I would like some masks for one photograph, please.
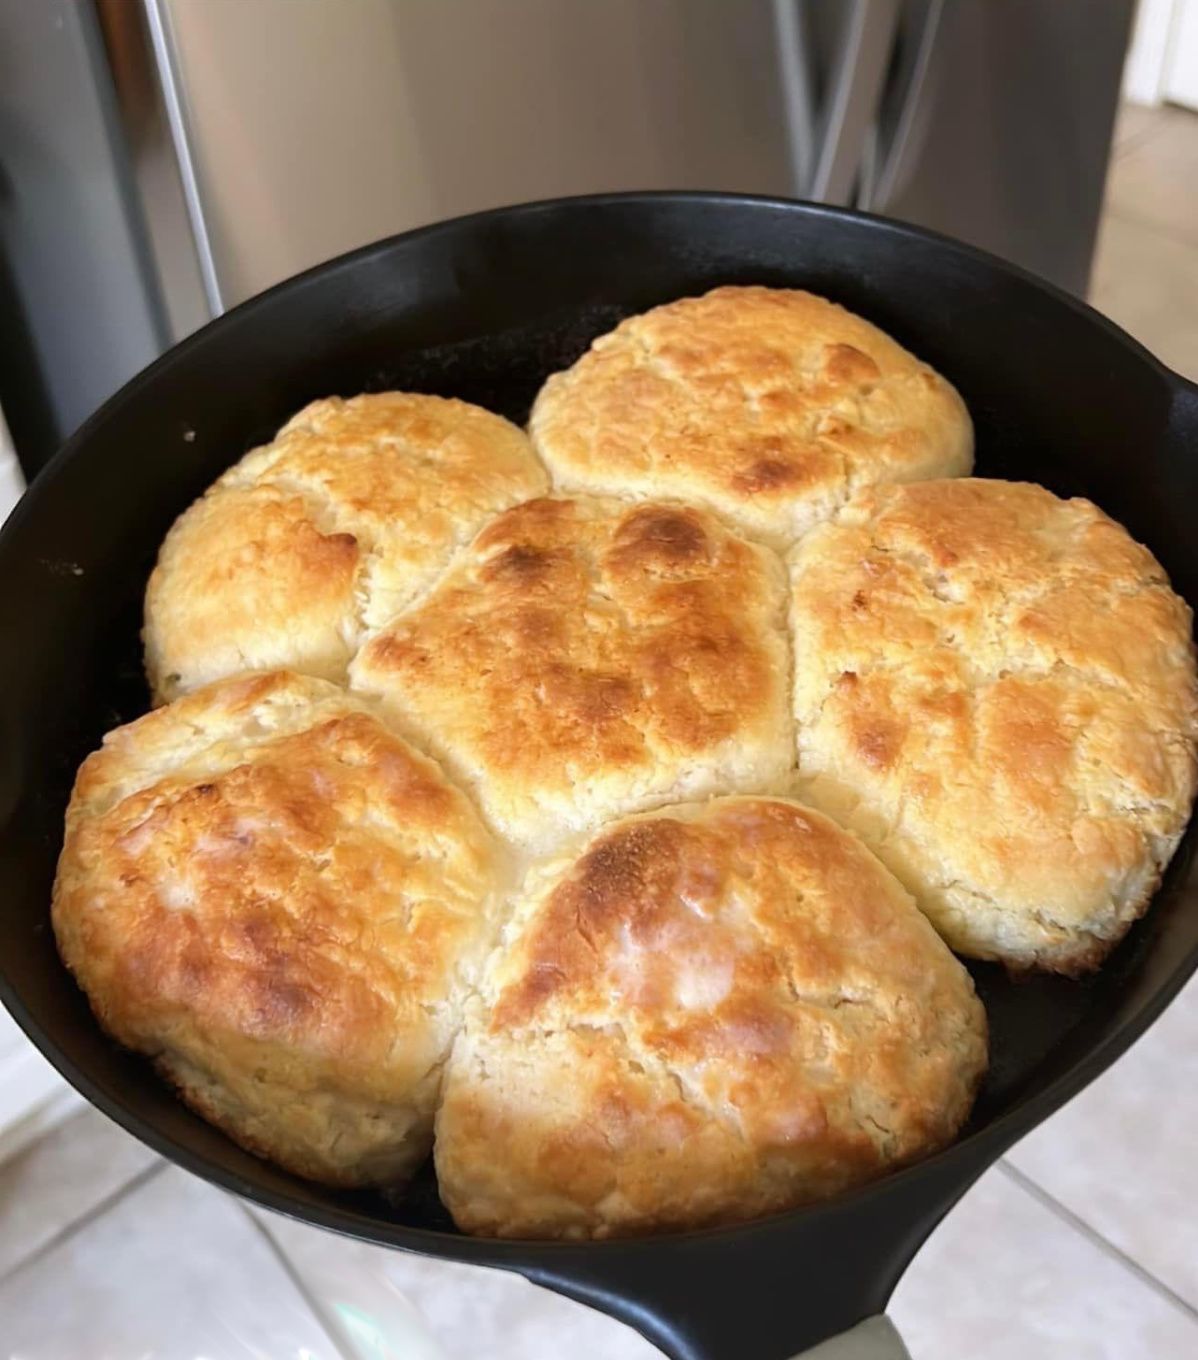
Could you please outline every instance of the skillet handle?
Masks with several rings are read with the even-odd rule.
[[[867,1319],[850,1330],[823,1342],[798,1356],[794,1360],[911,1360],[909,1353],[893,1324],[885,1314],[879,1314]]]

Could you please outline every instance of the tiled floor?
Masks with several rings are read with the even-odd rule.
[[[363,1247],[249,1209],[162,1163],[97,1114],[84,1110],[0,1166],[0,1360],[355,1360],[541,1360],[651,1360],[657,1353],[627,1328],[502,1273],[437,1263]],[[1128,1056],[983,1178],[928,1243],[899,1287],[891,1310],[916,1360],[1177,1360],[1198,1354],[1198,993],[1195,982]],[[1094,284],[1094,301],[1179,371],[1198,379],[1198,120],[1176,111],[1132,111],[1121,121]]]
[[[1150,109],[1129,106],[1120,118],[1108,181],[1107,204],[1092,281],[1091,301],[1180,373],[1198,381],[1198,114],[1172,108]]]

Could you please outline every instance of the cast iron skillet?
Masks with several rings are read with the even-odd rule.
[[[0,537],[0,994],[35,1044],[90,1101],[169,1159],[262,1205],[371,1242],[513,1270],[628,1321],[677,1360],[778,1360],[881,1311],[902,1271],[939,1218],[998,1155],[1109,1065],[1154,1020],[1198,964],[1198,891],[1189,833],[1149,913],[1094,979],[1013,981],[991,966],[972,967],[992,1024],[992,1070],[962,1139],[935,1158],[835,1202],[735,1228],[642,1241],[563,1245],[475,1240],[455,1234],[427,1175],[404,1201],[322,1190],[252,1157],[184,1109],[143,1063],[104,1038],[56,955],[46,911],[66,798],[77,763],[107,729],[147,709],[138,642],[141,592],[157,546],[173,517],[225,467],[313,397],[399,387],[467,398],[522,422],[538,385],[626,313],[724,282],[805,286],[861,311],[947,375],[963,393],[976,423],[980,474],[1038,480],[1059,493],[1089,495],[1154,550],[1185,597],[1198,603],[1198,556],[1192,546],[1193,507],[1198,503],[1198,393],[1089,308],[990,256],[903,225],[829,208],[766,199],[673,193],[602,196],[521,206],[464,218],[399,236],[321,266],[237,308],[170,352],[123,389],[86,424],[39,477]]]

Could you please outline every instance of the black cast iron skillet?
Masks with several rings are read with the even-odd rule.
[[[804,286],[856,308],[947,375],[961,389],[976,422],[979,473],[1037,480],[1059,493],[1089,495],[1155,551],[1181,593],[1198,603],[1198,556],[1192,545],[1193,508],[1198,502],[1198,392],[1086,306],[987,255],[903,225],[818,206],[722,195],[639,194],[558,201],[490,212],[405,234],[328,263],[237,308],[161,358],[93,416],[41,475],[0,537],[0,994],[36,1045],[89,1100],[166,1157],[221,1186],[297,1218],[380,1244],[513,1270],[628,1321],[677,1360],[779,1360],[882,1310],[900,1274],[938,1219],[997,1156],[1109,1065],[1154,1020],[1198,964],[1198,892],[1189,833],[1150,911],[1098,976],[1079,982],[1047,978],[1013,981],[993,966],[972,967],[992,1025],[992,1068],[970,1124],[957,1144],[928,1161],[835,1202],[735,1228],[640,1241],[564,1245],[474,1240],[454,1233],[428,1174],[404,1200],[334,1192],[297,1180],[246,1153],[184,1108],[147,1067],[104,1038],[57,957],[46,909],[73,770],[105,730],[146,710],[138,637],[142,588],[157,547],[172,518],[224,468],[312,397],[398,387],[467,398],[522,422],[539,384],[625,314],[724,282]]]

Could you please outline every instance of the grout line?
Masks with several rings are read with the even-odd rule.
[[[7,1122],[0,1115],[0,1170],[30,1150],[41,1139],[67,1125],[83,1113],[86,1107],[81,1096],[63,1082],[59,1089],[15,1120]],[[0,1110],[4,1103],[3,1080],[0,1072]]]
[[[1123,158],[1127,153],[1140,151],[1163,136],[1172,132],[1179,132],[1183,135],[1191,134],[1198,125],[1198,112],[1175,104],[1165,102],[1145,110],[1147,116],[1142,126],[1133,133],[1128,133],[1122,141],[1112,136],[1110,162]],[[1124,109],[1131,101],[1126,101],[1117,114],[1116,127]]]
[[[1081,1217],[1010,1162],[1004,1157],[997,1164],[999,1169],[1015,1184],[1024,1190],[1063,1222],[1084,1236],[1106,1255],[1128,1270],[1167,1303],[1183,1313],[1192,1321],[1198,1323],[1198,1309],[1133,1258],[1099,1232]]]
[[[1184,230],[1171,223],[1164,223],[1154,218],[1139,215],[1134,209],[1128,209],[1119,202],[1117,195],[1108,194],[1104,201],[1101,217],[1110,217],[1148,233],[1185,247],[1194,252],[1198,252],[1198,238],[1193,234],[1186,234]]]
[[[1149,125],[1129,135],[1123,142],[1112,142],[1110,161],[1112,165],[1134,151],[1138,151],[1161,135],[1166,129],[1168,120],[1156,116]]]
[[[357,1353],[352,1349],[347,1349],[338,1328],[330,1317],[327,1309],[315,1295],[302,1275],[257,1213],[234,1196],[230,1195],[231,1199],[249,1220],[265,1241],[269,1249],[311,1312],[342,1360],[358,1360]]]
[[[165,1170],[171,1164],[163,1159],[156,1159],[152,1164],[142,1170],[90,1207],[77,1218],[64,1225],[29,1254],[13,1264],[0,1278],[6,1281],[22,1272],[28,1267],[42,1260],[50,1253],[116,1206],[125,1198]]]

